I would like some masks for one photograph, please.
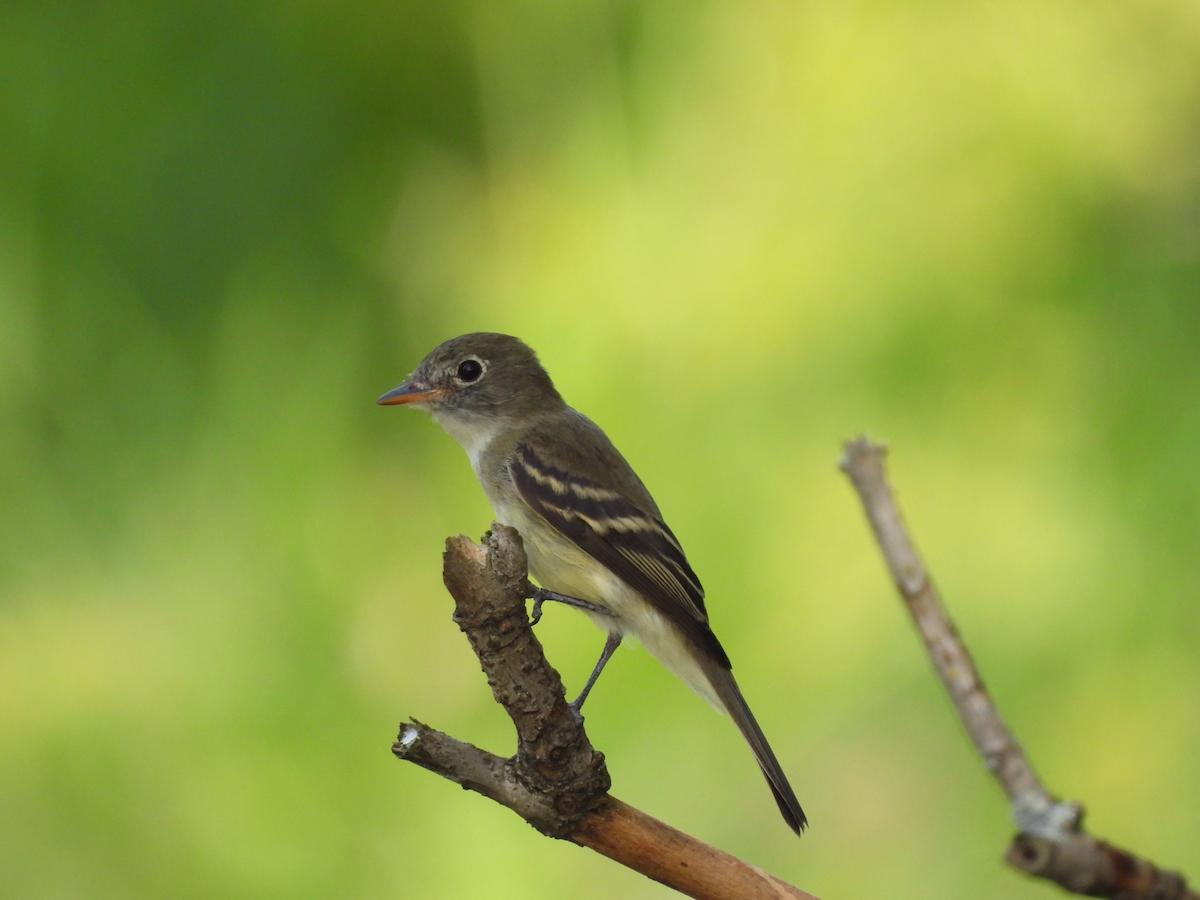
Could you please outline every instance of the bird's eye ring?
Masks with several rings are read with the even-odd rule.
[[[460,363],[457,369],[457,379],[464,383],[472,383],[478,380],[482,375],[484,371],[484,367],[479,360],[472,358],[468,358]]]

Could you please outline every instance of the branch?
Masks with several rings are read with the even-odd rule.
[[[393,753],[512,809],[543,834],[587,847],[697,900],[817,900],[811,895],[640,812],[606,793],[611,783],[601,753],[593,749],[583,729],[582,719],[568,704],[559,674],[549,665],[527,619],[524,600],[531,594],[522,542],[517,530],[495,523],[480,547],[462,535],[448,540],[444,560],[444,580],[456,604],[454,619],[467,635],[499,703],[504,706],[516,727],[519,748],[512,758],[499,757],[414,721],[402,725]]]
[[[1054,881],[1070,892],[1118,900],[1200,900],[1179,873],[1161,870],[1148,861],[1089,836],[1082,827],[1083,807],[1054,798],[1041,783],[1015,737],[1002,719],[920,559],[902,521],[884,470],[885,446],[872,443],[865,436],[846,444],[840,466],[856,487],[894,581],[924,641],[932,661],[980,755],[1009,798],[1014,820],[1019,830],[1005,856],[1006,862],[1029,874]]]

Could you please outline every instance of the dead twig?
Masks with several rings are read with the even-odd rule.
[[[480,547],[462,535],[447,540],[443,578],[456,603],[455,619],[475,650],[497,701],[503,705],[517,728],[518,751],[511,759],[494,755],[414,721],[402,726],[392,752],[399,758],[410,761],[511,808],[543,834],[585,846],[687,895],[702,900],[817,900],[812,895],[662,823],[607,794],[610,783],[602,754],[592,748],[580,717],[568,706],[560,677],[547,661],[526,617],[525,600],[530,594],[523,546],[517,530],[496,523]]]
[[[1083,806],[1055,798],[1042,785],[1015,737],[1002,719],[918,555],[901,518],[884,470],[886,447],[863,437],[847,443],[840,465],[857,490],[894,581],[917,626],[935,668],[947,690],[974,745],[1008,797],[1018,831],[1005,856],[1007,862],[1028,874],[1054,881],[1070,892],[1115,900],[1200,900],[1179,873],[1161,870],[1148,861],[1092,837],[1082,828]]]

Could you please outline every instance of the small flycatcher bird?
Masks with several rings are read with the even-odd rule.
[[[463,447],[499,522],[515,527],[523,536],[530,572],[542,587],[577,605],[608,635],[604,651],[584,689],[572,705],[578,710],[599,674],[626,634],[632,636],[703,699],[732,718],[755,755],[786,822],[798,835],[808,823],[791,787],[733,678],[730,660],[709,625],[702,586],[642,481],[598,426],[565,403],[532,349],[513,336],[475,332],[449,340],[432,351],[404,383],[379,398],[380,405],[405,404],[424,410]]]

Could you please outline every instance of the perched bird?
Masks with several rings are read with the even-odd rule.
[[[433,349],[404,383],[379,398],[380,405],[406,404],[424,410],[463,447],[499,522],[516,527],[523,537],[531,575],[558,599],[575,602],[608,636],[601,658],[574,706],[577,710],[624,635],[631,635],[666,667],[715,708],[730,715],[751,748],[788,825],[799,835],[807,821],[792,789],[733,678],[730,660],[709,625],[702,586],[642,481],[598,426],[565,403],[532,349],[513,336],[475,332],[452,339]]]

